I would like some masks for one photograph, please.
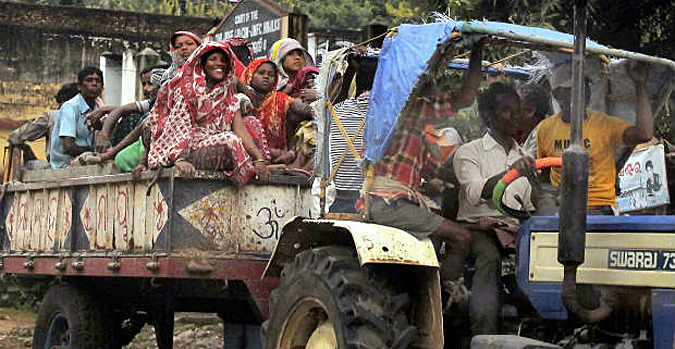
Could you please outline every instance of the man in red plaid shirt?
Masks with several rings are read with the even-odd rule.
[[[397,132],[385,154],[374,166],[374,177],[369,189],[364,184],[364,190],[357,206],[362,211],[364,202],[369,204],[368,219],[373,222],[405,230],[419,238],[434,235],[446,242],[445,257],[441,267],[442,288],[446,295],[456,293],[457,287],[463,287],[460,280],[463,262],[467,256],[470,248],[471,234],[467,229],[431,211],[432,201],[418,191],[423,178],[430,179],[439,177],[436,173],[442,165],[426,150],[428,145],[425,139],[425,126],[437,120],[453,116],[458,110],[470,106],[475,98],[480,81],[481,60],[484,43],[482,39],[473,45],[468,71],[459,92],[436,92],[434,86],[429,86],[416,101],[408,113],[400,116]],[[454,48],[450,47],[444,56],[451,59],[454,54]]]

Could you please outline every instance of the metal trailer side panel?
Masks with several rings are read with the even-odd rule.
[[[11,251],[56,252],[67,252],[71,250],[69,242],[74,243],[77,251],[109,251],[116,250],[122,252],[165,250],[155,245],[168,219],[169,207],[165,195],[157,184],[150,189],[150,195],[146,197],[147,183],[118,182],[93,184],[84,186],[35,189],[7,193],[2,204],[5,211],[4,222],[6,233],[6,244],[2,249]]]
[[[175,184],[174,206],[172,216],[174,227],[171,233],[171,240],[174,244],[173,251],[179,252],[193,249],[211,251],[219,251],[229,254],[248,253],[268,255],[272,252],[278,240],[283,224],[293,216],[308,213],[309,189],[295,185],[249,185],[237,187],[220,182],[206,181],[189,181],[177,180]]]
[[[129,245],[130,236],[133,231],[133,209],[132,200],[130,200],[130,195],[133,191],[133,184],[122,183],[114,184],[114,194],[111,219],[113,220],[113,224],[114,244],[118,250],[125,251],[128,249]]]
[[[30,274],[71,275],[71,265],[85,266],[86,272],[80,270],[76,275],[101,276],[115,275],[144,277],[163,258],[186,260],[187,270],[173,276],[182,278],[187,271],[190,275],[213,279],[214,260],[241,260],[266,261],[279,238],[281,227],[288,218],[302,214],[308,215],[311,198],[307,185],[290,181],[279,184],[236,187],[221,179],[205,179],[187,180],[164,175],[148,190],[151,177],[147,175],[139,181],[133,183],[127,175],[116,175],[71,179],[63,183],[46,182],[11,184],[2,201],[2,256],[7,272]],[[102,262],[90,263],[95,258],[103,258],[113,265],[143,265],[145,272],[135,275],[128,269],[119,272]],[[142,262],[131,262],[137,258],[153,260]],[[30,268],[20,266],[27,261]]]

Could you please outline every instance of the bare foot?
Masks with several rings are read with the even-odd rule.
[[[288,164],[292,162],[296,157],[294,152],[292,151],[287,151],[273,160],[274,163],[281,164]]]
[[[180,175],[186,178],[191,179],[195,177],[196,171],[195,167],[190,163],[186,161],[180,161],[174,164],[174,165],[179,171]]]
[[[111,152],[107,152],[103,153],[99,153],[98,155],[100,162],[101,163],[114,159],[114,154],[113,156]]]
[[[303,153],[299,151],[293,163],[288,166],[291,169],[302,169],[306,162],[306,159]]]
[[[147,170],[147,168],[145,165],[141,164],[138,164],[132,171],[132,180],[135,181],[139,179],[142,172]]]

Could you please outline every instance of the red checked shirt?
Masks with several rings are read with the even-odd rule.
[[[374,175],[384,177],[395,180],[418,192],[423,173],[430,175],[425,177],[432,177],[442,164],[429,153],[426,149],[428,145],[425,139],[425,127],[436,119],[451,117],[455,114],[451,105],[452,93],[446,92],[431,96],[419,97],[409,112],[400,119],[396,134],[387,151],[380,161],[374,165]],[[404,198],[418,204],[417,199],[408,192],[402,191],[371,191],[370,194],[387,200]]]

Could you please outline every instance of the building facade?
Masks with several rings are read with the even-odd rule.
[[[61,6],[50,6],[0,2],[0,84],[0,119],[19,121],[33,119],[45,111],[56,107],[53,97],[62,84],[76,81],[78,71],[85,66],[98,66],[104,73],[105,90],[104,95],[107,105],[118,105],[136,100],[141,94],[137,73],[146,66],[161,61],[168,62],[169,39],[171,34],[177,30],[189,30],[203,36],[214,24],[212,19],[172,16]],[[3,142],[0,146],[4,148],[6,136],[11,130],[1,125],[15,125],[8,122],[0,124],[0,136]],[[41,149],[33,146],[37,153]]]

